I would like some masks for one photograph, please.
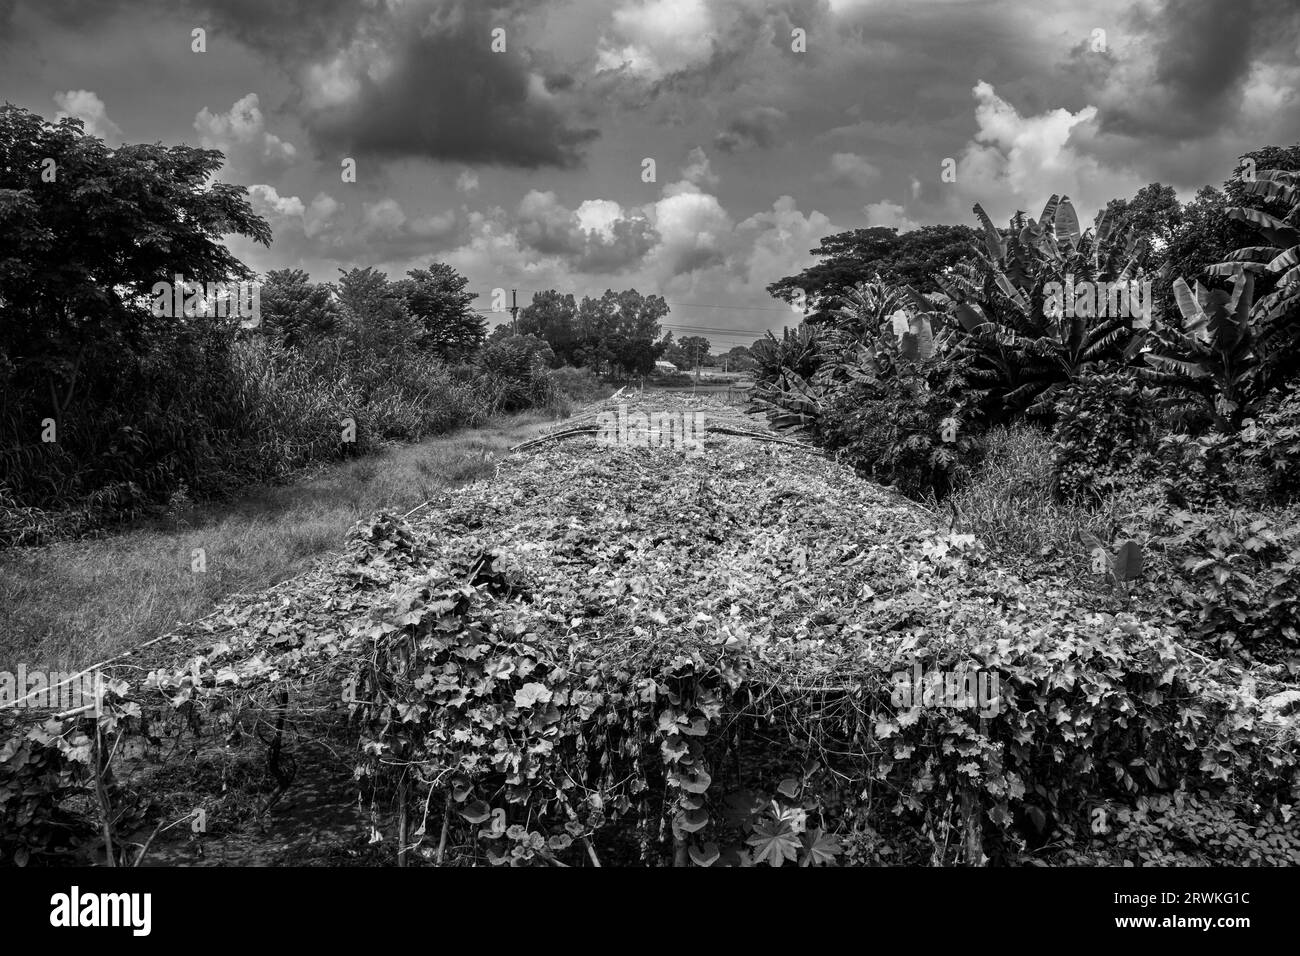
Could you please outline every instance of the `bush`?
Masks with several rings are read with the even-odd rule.
[[[1300,392],[1291,392],[1274,397],[1262,410],[1257,420],[1247,420],[1239,437],[1244,459],[1264,473],[1267,487],[1273,498],[1285,502],[1294,501],[1300,491]]]
[[[819,427],[826,444],[861,472],[914,498],[943,498],[967,478],[983,452],[979,441],[963,419],[964,380],[958,363],[942,360],[925,363],[907,361],[883,349],[875,357],[877,374],[873,378],[854,381],[831,391]]]
[[[1295,513],[1276,515],[1227,509],[1217,513],[1190,513],[1185,511],[1159,516],[1155,541],[1171,567],[1174,592],[1168,601],[1175,621],[1188,634],[1220,653],[1242,660],[1278,660],[1293,656],[1300,647],[1300,524]]]
[[[1137,462],[1149,451],[1154,435],[1151,413],[1156,390],[1143,387],[1131,370],[1098,370],[1087,371],[1059,392],[1054,404],[1056,423],[1053,439],[1055,449],[1052,468],[1053,488],[1063,500],[1100,499],[1135,480]]]

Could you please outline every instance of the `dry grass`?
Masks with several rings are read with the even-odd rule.
[[[319,557],[341,549],[346,531],[359,519],[381,509],[404,513],[446,489],[493,473],[495,459],[513,445],[538,434],[548,417],[531,411],[482,428],[389,449],[375,456],[325,467],[291,485],[249,488],[236,501],[195,506],[151,525],[105,539],[70,542],[0,553],[0,670],[14,670],[20,661],[32,669],[55,670],[90,664],[208,613],[218,601],[234,593],[259,590],[298,573]],[[206,572],[191,572],[191,552],[199,547],[205,551]]]

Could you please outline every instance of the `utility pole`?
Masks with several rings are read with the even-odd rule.
[[[517,313],[518,311],[516,291],[518,290],[512,289],[512,303],[510,310],[512,317],[512,334],[518,334],[517,329]]]

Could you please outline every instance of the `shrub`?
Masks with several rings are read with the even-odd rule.
[[[1300,645],[1300,525],[1295,514],[1270,515],[1240,510],[1224,510],[1217,513],[1192,513],[1185,511],[1159,516],[1155,541],[1173,570],[1174,591],[1169,601],[1174,620],[1187,633],[1218,651],[1240,659],[1280,659],[1294,654]]]
[[[1263,473],[1268,490],[1275,499],[1285,502],[1294,500],[1300,491],[1300,390],[1275,397],[1261,412],[1257,420],[1248,420],[1239,436],[1243,458]]]
[[[981,454],[981,446],[964,411],[964,379],[960,363],[949,361],[913,362],[882,348],[875,357],[877,372],[873,378],[855,381],[831,392],[820,427],[827,445],[857,469],[911,497],[944,497],[967,478]]]
[[[1053,440],[1052,484],[1056,494],[1062,499],[1074,501],[1081,499],[1099,500],[1118,488],[1134,482],[1139,459],[1149,451],[1154,438],[1151,410],[1156,391],[1142,386],[1132,371],[1112,368],[1088,371],[1058,393],[1054,406],[1056,423]]]

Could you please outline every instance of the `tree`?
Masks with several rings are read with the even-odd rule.
[[[687,359],[689,367],[696,368],[706,361],[710,353],[711,346],[709,340],[701,336],[685,336],[680,341],[680,346]]]
[[[434,263],[428,270],[409,270],[408,278],[395,284],[409,311],[423,326],[421,345],[435,352],[446,361],[460,361],[468,358],[482,345],[486,337],[487,320],[472,309],[471,304],[478,294],[463,291],[469,280],[444,263]]]
[[[663,350],[659,320],[670,311],[660,296],[643,296],[634,289],[617,293],[607,290],[598,300],[585,296],[579,307],[575,323],[579,341],[576,353],[578,364],[590,365],[598,375],[607,370],[618,370],[628,376],[649,373]]]
[[[968,226],[934,225],[899,235],[894,227],[873,227],[836,234],[822,239],[819,247],[809,251],[824,260],[795,275],[778,280],[766,288],[773,297],[796,304],[801,289],[808,307],[816,311],[859,282],[870,280],[878,274],[883,280],[896,284],[906,283],[924,293],[939,291],[931,277],[969,254],[978,234]]]
[[[547,342],[554,354],[554,360],[557,365],[577,365],[582,364],[578,354],[581,342],[577,326],[578,309],[572,294],[562,295],[553,289],[535,293],[531,304],[520,311],[518,319],[519,334],[534,335]]]
[[[56,421],[67,412],[88,369],[107,375],[124,354],[142,354],[157,328],[185,326],[184,316],[153,316],[148,306],[155,283],[172,282],[178,273],[188,282],[251,281],[255,275],[220,243],[223,235],[239,233],[267,246],[272,235],[266,222],[251,211],[245,188],[211,181],[225,161],[222,152],[183,146],[127,145],[112,150],[84,131],[83,121],[67,118],[54,125],[26,109],[6,104],[0,110],[0,353],[19,387],[45,386]]]
[[[353,349],[364,355],[387,355],[415,347],[422,333],[421,325],[409,312],[404,294],[382,272],[372,267],[339,270],[342,276],[335,288],[339,303],[341,331]]]
[[[1135,270],[1139,274],[1148,274],[1158,267],[1163,257],[1162,253],[1182,220],[1182,209],[1173,187],[1152,183],[1141,188],[1131,200],[1113,199],[1096,216],[1094,226],[1101,222],[1103,215],[1117,235],[1131,235],[1137,239],[1132,253],[1136,258]]]
[[[330,335],[334,330],[337,319],[338,307],[327,284],[311,282],[309,275],[302,269],[282,269],[268,272],[261,290],[261,310],[262,320],[258,331],[290,346],[299,346]]]
[[[756,367],[757,363],[747,347],[741,346],[735,346],[722,355],[727,367],[731,371],[749,371]]]

